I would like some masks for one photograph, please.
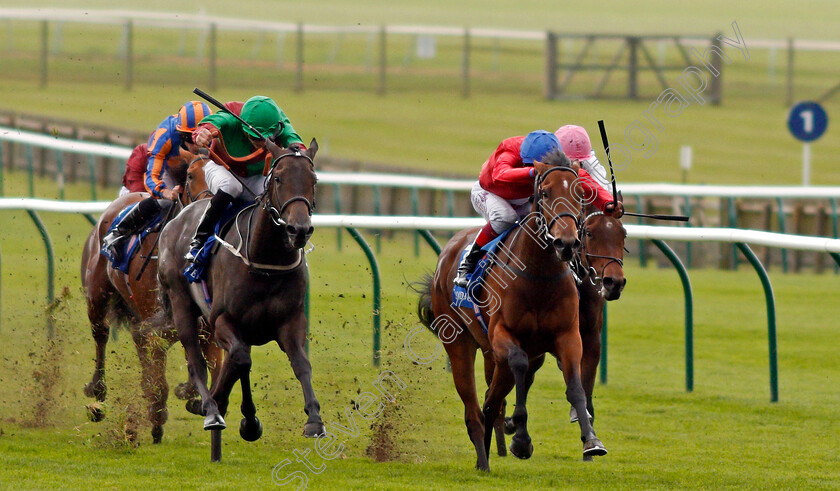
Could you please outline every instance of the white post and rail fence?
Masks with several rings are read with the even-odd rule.
[[[778,376],[775,301],[769,277],[761,262],[748,244],[779,248],[813,251],[829,255],[840,266],[840,240],[827,238],[800,236],[742,229],[664,227],[636,225],[625,225],[629,238],[650,241],[658,247],[677,270],[684,288],[685,338],[685,382],[687,391],[692,391],[694,386],[693,321],[693,297],[688,272],[679,258],[665,241],[732,243],[743,254],[759,276],[765,296],[767,313],[767,327],[771,401],[778,401]],[[378,365],[380,361],[380,336],[382,311],[381,296],[381,276],[374,252],[358,229],[416,231],[438,254],[441,248],[431,231],[453,231],[484,225],[481,218],[448,218],[415,216],[315,215],[312,220],[314,227],[344,229],[354,238],[366,255],[371,269],[373,285],[372,308],[373,364]],[[47,258],[47,303],[52,304],[54,297],[54,270],[55,260],[50,236],[38,212],[83,214],[92,223],[97,222],[93,215],[101,212],[108,206],[109,202],[76,202],[45,200],[26,198],[0,198],[0,210],[23,210],[28,213],[42,236]],[[607,328],[605,320],[602,336],[601,382],[607,383]],[[48,337],[52,335],[52,325],[48,317],[47,326]],[[307,291],[306,309],[308,314],[309,296]]]

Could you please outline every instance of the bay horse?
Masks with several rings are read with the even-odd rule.
[[[494,424],[500,420],[504,397],[516,386],[516,406],[512,419],[516,429],[510,449],[517,458],[529,458],[534,450],[527,429],[526,399],[535,372],[543,362],[545,353],[553,354],[562,364],[567,399],[582,415],[587,407],[580,376],[582,349],[579,329],[578,298],[569,263],[580,244],[577,232],[582,193],[577,178],[580,165],[570,162],[562,152],[556,150],[535,164],[536,176],[531,214],[520,221],[521,227],[508,235],[488,270],[487,277],[475,299],[488,329],[486,335],[471,311],[453,306],[453,283],[461,253],[466,245],[472,241],[478,229],[461,231],[451,239],[441,253],[434,276],[427,279],[419,300],[418,313],[423,324],[438,333],[449,356],[455,385],[465,407],[465,424],[477,455],[476,468],[489,472],[488,457]],[[485,367],[491,364],[493,370],[483,409],[478,404],[474,375],[475,352],[479,348],[485,353]],[[587,417],[579,421],[584,456],[606,454],[606,449],[597,437]],[[458,335],[468,330],[471,336]]]
[[[202,202],[193,203],[164,228],[161,237],[159,272],[161,290],[187,355],[190,378],[201,396],[200,414],[205,416],[204,430],[223,430],[226,426],[224,419],[228,406],[230,393],[237,380],[241,381],[242,394],[240,434],[246,441],[256,441],[262,434],[262,425],[257,417],[250,386],[251,347],[275,341],[287,355],[303,390],[304,410],[308,417],[304,427],[304,436],[317,437],[325,434],[325,427],[320,416],[320,406],[312,389],[310,364],[305,351],[307,321],[304,311],[304,299],[307,283],[307,266],[303,248],[312,234],[311,215],[314,206],[316,178],[313,159],[319,147],[314,139],[306,151],[294,145],[285,150],[267,140],[266,145],[273,159],[268,175],[266,188],[254,204],[238,213],[226,232],[220,234],[225,244],[209,259],[206,272],[206,290],[212,300],[208,306],[202,286],[188,283],[183,273],[186,265],[185,255],[198,222],[206,207]],[[211,390],[207,387],[206,364],[199,348],[199,331],[196,320],[201,314],[206,320],[209,331],[227,353],[218,382]]]
[[[627,280],[624,274],[623,263],[625,241],[627,234],[620,220],[604,213],[591,204],[583,207],[580,225],[580,235],[581,245],[578,251],[577,260],[573,266],[580,281],[578,286],[580,319],[579,327],[582,343],[581,380],[586,396],[586,405],[590,420],[594,424],[595,413],[592,398],[596,376],[601,354],[601,334],[603,323],[603,310],[606,302],[619,299]],[[511,418],[505,418],[505,433],[511,434],[516,430]],[[573,405],[570,410],[570,423],[578,422],[578,413]],[[504,440],[497,430],[497,439]],[[623,201],[620,192],[617,201]]]
[[[81,265],[81,278],[87,304],[87,312],[96,346],[95,368],[90,382],[84,386],[84,393],[100,402],[105,400],[107,389],[105,378],[105,353],[111,327],[116,327],[113,322],[122,322],[129,328],[141,365],[141,386],[148,405],[148,416],[151,422],[154,443],[160,443],[168,414],[166,404],[168,396],[168,386],[165,378],[166,350],[177,338],[171,329],[160,329],[152,327],[160,322],[152,322],[152,318],[159,315],[157,264],[155,253],[157,232],[148,233],[131,261],[128,274],[111,267],[107,258],[101,254],[102,240],[114,218],[127,206],[151,196],[142,192],[127,194],[117,199],[108,206],[89,235],[83,250]],[[206,197],[209,191],[204,180],[203,166],[207,159],[182,151],[180,165],[170,167],[171,176],[183,187],[178,201],[172,205],[180,209],[182,205]],[[205,351],[213,366],[219,365],[221,351],[205,342]],[[100,408],[89,407],[94,422],[104,418],[104,413]]]

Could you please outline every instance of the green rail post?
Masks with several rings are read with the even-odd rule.
[[[373,186],[374,202],[374,213],[377,217],[381,215],[381,195],[379,186]],[[381,246],[381,240],[382,230],[380,229],[374,230],[376,242],[376,252],[381,254],[382,251]]]
[[[778,402],[778,375],[777,352],[776,320],[774,294],[770,280],[765,269],[757,257],[746,243],[738,242],[736,245],[751,264],[759,276],[761,280],[765,295],[767,310],[768,332],[768,344],[769,358],[771,402]]]
[[[88,158],[90,177],[89,176],[91,188],[91,199],[96,202],[97,198],[96,184],[95,167],[95,158],[93,154],[89,154]]]
[[[340,189],[338,183],[333,184],[334,194],[334,200],[335,210],[336,214],[341,214],[341,202]],[[338,251],[342,251],[342,230],[339,226],[336,230],[337,247]]]
[[[418,234],[423,237],[436,253],[439,256],[442,250],[442,248],[429,230],[417,230]]]
[[[90,214],[85,214],[83,215],[90,223],[90,224],[95,226],[97,224],[97,220]]]
[[[36,212],[32,210],[26,210],[30,216],[38,229],[41,235],[45,245],[47,256],[47,297],[48,305],[51,305],[54,300],[54,255],[52,243],[45,226]],[[47,320],[47,332],[48,338],[53,338],[54,328],[52,320],[48,313]]]
[[[646,267],[647,263],[647,259],[646,255],[644,239],[639,239],[639,259],[641,267]],[[641,194],[636,194],[637,212],[644,215],[645,209]],[[638,217],[637,222],[640,224],[644,223],[642,217]]]
[[[838,214],[837,203],[836,198],[830,198],[830,204],[832,212],[831,214],[832,224],[832,234],[833,238],[838,238]],[[840,267],[837,265],[835,265],[835,273],[840,272]],[[2,160],[0,158],[0,163]],[[0,194],[2,191],[0,189]]]
[[[729,227],[734,228],[738,228],[737,221],[737,215],[735,207],[734,199],[730,197],[727,200],[728,217]],[[739,265],[739,259],[736,247],[733,246],[731,249],[733,270],[737,270]]]
[[[685,370],[686,382],[686,390],[689,392],[693,391],[694,382],[693,357],[693,296],[690,281],[687,270],[684,266],[676,253],[663,241],[659,239],[653,239],[652,241],[663,253],[671,262],[678,271],[682,284],[684,292],[685,314],[685,354],[686,366]]]
[[[840,267],[840,254],[832,252],[829,252],[830,255],[834,260],[836,264],[836,266]]]
[[[419,210],[419,195],[418,191],[416,187],[412,187],[411,190],[412,212],[413,216],[418,216]],[[419,239],[419,232],[415,232],[414,237],[414,253],[415,257],[419,257],[420,252]]]
[[[59,188],[59,199],[63,201],[65,198],[65,184],[64,173],[63,158],[63,154],[60,150],[56,150],[55,154],[56,158],[57,175]]]
[[[369,245],[356,229],[348,226],[345,230],[353,237],[363,250],[369,262],[373,279],[373,355],[372,359],[374,366],[378,367],[380,365],[381,323],[381,280],[379,268],[375,257]]]
[[[601,334],[601,350],[599,371],[600,381],[603,385],[607,384],[607,341],[608,337],[607,333],[608,329],[607,306],[607,302],[604,303],[603,312]]]
[[[687,253],[686,267],[691,270],[693,261],[692,260],[693,255],[692,252],[692,242],[686,242],[686,255]],[[693,208],[690,197],[691,196],[684,196],[685,204],[684,211],[686,216],[691,216]],[[687,228],[692,226],[688,220],[684,223]]]
[[[33,149],[31,145],[25,145],[25,153],[27,161],[29,178],[29,196],[34,198],[34,154]]]
[[[779,227],[779,232],[783,234],[785,233],[786,226],[785,225],[785,214],[783,206],[783,202],[781,198],[777,198],[777,204],[778,208],[777,215]],[[782,262],[783,272],[786,273],[788,272],[788,253],[787,249],[782,248],[781,251]]]

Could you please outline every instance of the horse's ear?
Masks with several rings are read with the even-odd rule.
[[[620,190],[619,192],[618,190],[617,195],[617,201],[618,201],[623,203],[623,196]]]
[[[266,148],[272,155],[274,160],[281,154],[283,149],[276,144],[270,139],[265,139]]]
[[[536,171],[537,175],[543,175],[547,170],[550,166],[546,164],[536,161],[533,164]]]
[[[310,159],[314,159],[319,147],[318,146],[317,139],[313,138],[310,143],[308,148],[306,152]]]
[[[572,163],[571,167],[575,172],[579,174],[580,170],[580,164],[578,161],[574,161],[576,162]]]

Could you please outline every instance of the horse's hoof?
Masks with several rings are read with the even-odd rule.
[[[242,418],[239,431],[241,437],[245,440],[251,442],[258,440],[262,436],[263,428],[259,419],[254,415],[253,423],[248,425],[248,418]]]
[[[226,428],[226,424],[224,420],[220,414],[211,414],[206,416],[204,422],[204,430],[223,430]]]
[[[177,398],[181,400],[188,400],[198,398],[199,394],[193,383],[188,382],[184,382],[175,387],[174,393]]]
[[[506,457],[507,455],[507,450],[503,444],[497,447],[497,453],[499,457]]]
[[[515,425],[512,420],[512,417],[505,417],[504,422],[504,433],[510,435],[514,433],[516,428]]]
[[[593,462],[594,460],[593,456],[591,455],[584,455],[582,460],[585,462]]]
[[[608,454],[607,450],[601,441],[597,438],[593,438],[584,443],[584,448],[583,452],[584,458],[588,456],[602,456]]]
[[[202,406],[201,399],[191,399],[186,402],[185,406],[186,410],[192,414],[203,416],[205,415]]]
[[[160,444],[162,440],[163,432],[163,428],[159,426],[156,426],[152,428],[152,432],[153,442],[155,444]]]
[[[102,406],[99,402],[95,402],[85,406],[89,420],[93,422],[97,422],[101,421],[105,418],[105,414],[104,410]]]
[[[96,382],[90,382],[84,385],[83,392],[87,397],[94,398],[98,401],[104,401],[107,392],[107,388],[104,381],[100,380]]]
[[[512,454],[516,457],[520,459],[527,459],[531,457],[533,453],[533,446],[529,437],[527,440],[516,438],[518,437],[514,436],[511,441],[510,450]]]
[[[482,465],[480,464],[476,464],[476,469],[480,471],[482,471],[488,473],[490,472],[489,464]]]
[[[303,435],[308,438],[317,438],[326,434],[325,425],[321,422],[311,422],[305,424]]]

